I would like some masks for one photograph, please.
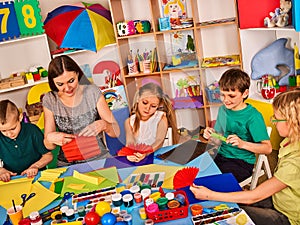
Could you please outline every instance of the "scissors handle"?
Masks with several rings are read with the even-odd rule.
[[[30,192],[30,196],[29,194],[27,198],[27,194],[22,194],[21,197],[23,201],[22,200],[21,206],[24,207],[26,202],[30,199],[36,195],[36,193],[32,192],[31,194]]]

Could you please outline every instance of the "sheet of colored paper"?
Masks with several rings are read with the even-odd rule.
[[[164,181],[162,185],[162,188],[171,189],[173,189],[173,178],[177,171],[185,167],[181,166],[167,166],[155,164],[150,164],[152,165],[148,165],[137,167],[136,171],[135,169],[133,173],[134,174],[150,173],[161,172],[165,172],[165,176]],[[127,180],[131,177],[130,176],[123,181],[124,183],[128,183],[129,181]]]
[[[10,182],[0,182],[0,205],[7,209],[11,207],[12,205],[12,200],[14,200],[16,205],[18,205],[22,203],[21,195],[25,193],[27,194],[30,192],[32,184],[33,179],[23,178],[19,178],[19,179],[8,181]]]
[[[64,193],[67,192],[73,192],[76,194],[78,194],[84,192],[88,192],[96,190],[103,188],[115,186],[118,184],[115,182],[113,182],[107,179],[99,185],[92,184],[86,181],[81,180],[73,177],[71,176],[69,176],[64,178],[64,182],[61,193],[61,197],[63,197]],[[80,185],[84,185],[83,188],[83,189],[78,190],[78,186]],[[72,188],[76,187],[75,188],[75,189]]]
[[[93,184],[98,185],[104,181],[105,179],[105,178],[99,175],[94,176],[92,175],[79,173],[78,171],[74,170],[73,173],[73,177],[74,177],[81,180],[86,181]]]
[[[89,175],[95,176],[99,176],[107,179],[115,183],[121,182],[121,180],[120,180],[118,172],[116,167],[108,167],[110,168],[105,168],[93,171],[86,173]]]
[[[23,209],[23,216],[25,217],[29,216],[30,213],[34,211],[38,211],[44,208],[44,207],[48,205],[58,197],[60,195],[53,192],[46,188],[38,182],[36,182],[31,185],[31,189],[30,193],[34,192],[36,195],[28,201]]]

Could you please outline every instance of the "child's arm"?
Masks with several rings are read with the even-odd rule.
[[[263,154],[269,154],[272,152],[272,148],[270,140],[266,140],[262,141],[259,143],[254,143],[245,141],[241,139],[236,135],[229,135],[226,142],[238,147],[238,148],[245,149],[254,153]]]
[[[249,191],[244,191],[224,193],[212,191],[207,188],[203,186],[198,186],[194,185],[190,187],[190,189],[193,193],[197,199],[207,200],[220,201],[240,203],[247,204],[252,204],[259,201],[267,198],[287,187],[288,186],[277,179],[277,178],[273,176],[273,177],[264,182],[254,189]]]
[[[2,181],[6,182],[10,181],[11,176],[16,176],[17,174],[18,173],[14,173],[2,167],[0,169],[0,181]]]
[[[152,144],[153,152],[157,150],[163,146],[164,140],[165,140],[168,129],[168,121],[166,115],[164,115],[158,124],[156,138],[155,142]]]
[[[126,146],[130,145],[131,144],[135,144],[135,140],[133,130],[131,126],[130,125],[130,118],[129,118],[125,120],[124,125],[125,132],[126,138]]]
[[[51,152],[46,152],[48,153],[43,154],[41,158],[37,162],[33,163],[30,167],[22,172],[21,175],[25,175],[26,174],[28,178],[31,178],[37,175],[39,169],[43,168],[51,162],[53,158],[53,156]]]

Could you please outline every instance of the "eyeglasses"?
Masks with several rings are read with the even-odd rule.
[[[288,120],[284,119],[276,119],[274,115],[270,117],[270,122],[274,124],[274,123],[281,122],[285,122]]]

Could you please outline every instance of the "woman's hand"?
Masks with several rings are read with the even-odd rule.
[[[10,181],[11,176],[16,176],[17,174],[18,173],[14,173],[5,169],[6,168],[1,168],[0,171],[0,181],[2,181],[6,182]]]
[[[32,178],[36,176],[38,172],[38,168],[36,167],[32,167],[34,166],[30,167],[22,172],[21,175],[24,176],[22,175],[27,175],[28,178]]]
[[[198,186],[194,184],[191,187],[190,185],[190,190],[191,190],[195,197],[195,198],[203,200],[208,200],[212,195],[212,191],[209,189],[203,186]]]
[[[148,154],[137,153],[139,152],[135,153],[133,154],[135,155],[127,156],[127,159],[132,162],[139,162],[144,159],[147,155]]]
[[[72,134],[69,134],[61,132],[52,132],[48,134],[47,137],[48,142],[61,146],[62,146],[71,142],[76,136]]]
[[[97,120],[95,121],[83,129],[79,134],[79,136],[87,136],[85,137],[95,136],[99,134],[101,132],[106,130],[107,128],[107,122],[103,120]]]

